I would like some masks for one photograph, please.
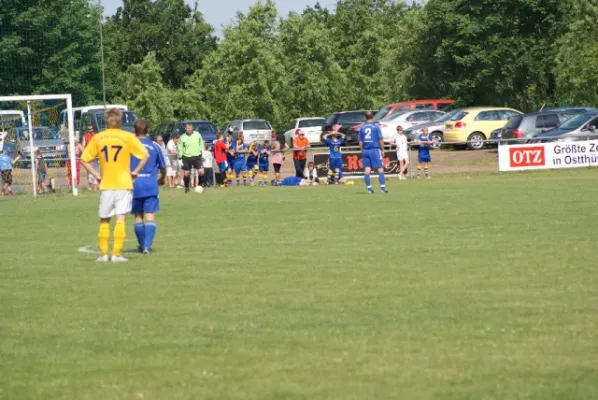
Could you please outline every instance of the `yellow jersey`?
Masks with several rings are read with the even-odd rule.
[[[143,145],[134,134],[118,129],[108,129],[94,136],[85,149],[81,157],[82,161],[88,163],[99,157],[101,179],[100,184],[100,190],[133,190],[133,183],[130,171],[130,164],[131,156],[141,159],[145,157],[147,151]]]

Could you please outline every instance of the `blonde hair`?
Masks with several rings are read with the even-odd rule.
[[[104,119],[107,127],[112,129],[116,128],[120,128],[122,123],[122,111],[119,109],[113,108],[105,111]]]

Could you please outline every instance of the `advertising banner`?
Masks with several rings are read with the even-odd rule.
[[[345,153],[342,155],[343,163],[343,174],[345,178],[358,177],[363,177],[363,166],[361,153]],[[322,178],[327,177],[329,169],[329,154],[314,154],[314,163],[316,166],[318,178]],[[398,169],[396,151],[386,151],[384,154],[384,174],[390,174],[397,173]]]
[[[598,140],[586,141],[558,142],[532,144],[503,146],[499,146],[499,168],[500,172],[542,169],[555,169],[598,166]]]

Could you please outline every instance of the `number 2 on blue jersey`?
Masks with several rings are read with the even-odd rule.
[[[124,146],[114,145],[110,147],[112,148],[110,149],[116,149],[116,151],[113,158],[113,161],[116,162],[118,158],[118,156],[123,147]],[[109,151],[108,146],[104,146],[101,150],[102,153],[104,153],[106,163],[107,162],[109,162]]]
[[[371,140],[371,128],[368,128],[364,131],[366,131],[365,139],[370,140]]]

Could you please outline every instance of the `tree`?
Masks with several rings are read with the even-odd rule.
[[[163,71],[158,63],[154,54],[150,52],[140,64],[133,64],[123,73],[121,73],[116,81],[119,89],[115,94],[115,101],[126,104],[144,118],[154,127],[164,120],[169,120],[173,118],[174,105],[173,104],[173,93],[162,83],[161,78]]]
[[[85,0],[64,1],[60,0],[30,0],[26,2],[14,0],[3,0],[0,4],[0,69],[0,93],[8,94],[72,93],[75,104],[85,104],[97,98],[99,93],[101,77],[99,59],[99,30],[100,10]]]
[[[205,58],[217,47],[217,39],[213,34],[214,28],[205,22],[202,15],[198,10],[198,4],[192,9],[182,0],[123,0],[123,7],[119,7],[116,14],[105,23],[107,64],[110,72],[108,76],[116,76],[127,69],[129,65],[140,63],[149,53],[153,53],[162,70],[161,78],[166,84],[175,88],[181,88],[192,74],[201,68]],[[110,91],[115,90],[114,82],[109,78]]]
[[[534,100],[550,103],[555,101],[554,82],[551,71],[554,60],[553,42],[563,29],[563,14],[560,0],[518,0],[431,0],[426,4],[427,24],[423,37],[422,54],[427,58],[418,60],[417,84],[413,91],[417,96],[427,96],[442,88],[441,94],[455,98],[460,104],[501,105],[507,103],[528,110]]]
[[[568,29],[558,42],[558,49],[555,70],[556,80],[559,94],[566,103],[578,105],[598,105],[598,94],[595,89],[598,84],[598,28],[595,23],[598,18],[598,5],[595,1],[579,0],[569,0],[566,2],[568,13]]]

